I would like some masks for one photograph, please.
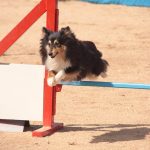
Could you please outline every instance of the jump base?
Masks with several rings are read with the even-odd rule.
[[[30,126],[29,123],[29,121],[17,120],[12,120],[0,119],[0,131],[7,132],[23,132],[24,131],[24,127],[29,126]]]
[[[32,136],[35,137],[44,137],[50,135],[59,130],[63,128],[63,123],[55,123],[52,127],[50,126],[43,126],[43,127],[32,132]]]

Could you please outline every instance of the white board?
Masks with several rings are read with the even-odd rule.
[[[43,93],[44,83],[45,67],[42,65],[36,65],[16,64],[11,64],[7,65],[0,65],[0,119],[6,119],[21,120],[25,120],[42,121],[43,115]]]

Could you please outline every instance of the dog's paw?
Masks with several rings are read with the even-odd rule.
[[[50,86],[55,86],[57,84],[55,78],[53,77],[51,77],[47,79],[47,84]]]

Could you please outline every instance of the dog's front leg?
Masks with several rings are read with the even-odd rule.
[[[47,82],[49,86],[54,86],[59,83],[60,83],[60,81],[64,79],[66,74],[65,71],[66,70],[60,70],[56,75],[47,79]]]

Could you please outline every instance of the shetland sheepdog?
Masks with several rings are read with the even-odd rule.
[[[49,86],[54,86],[62,81],[79,81],[85,78],[96,77],[100,75],[100,76],[104,77],[106,73],[108,66],[108,62],[104,59],[102,59],[102,53],[98,50],[93,42],[89,41],[82,41],[76,38],[75,34],[72,31],[68,25],[67,27],[63,28],[61,28],[58,32],[54,32],[47,29],[47,28],[43,27],[42,32],[43,32],[43,36],[41,40],[40,47],[40,53],[42,61],[42,62],[46,67],[48,70],[54,73],[54,75],[47,80]]]

